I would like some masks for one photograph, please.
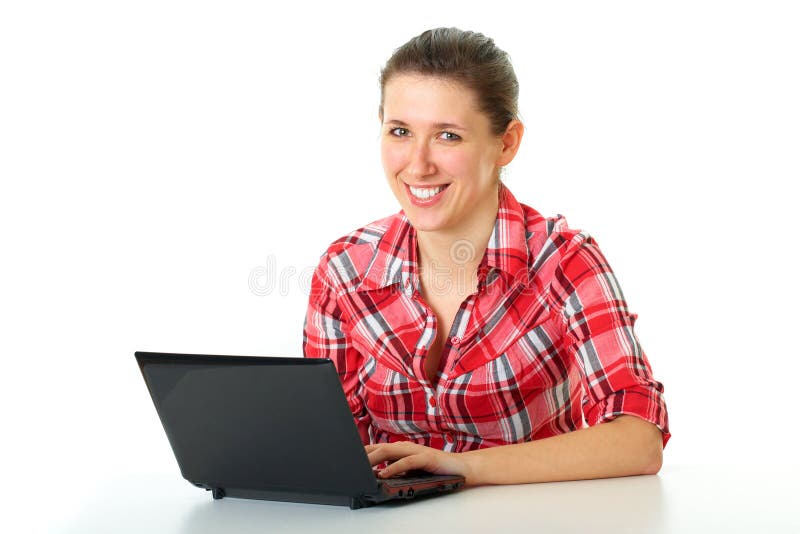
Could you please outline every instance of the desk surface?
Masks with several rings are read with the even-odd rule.
[[[177,476],[111,478],[83,501],[83,506],[74,517],[59,524],[58,531],[84,534],[97,532],[216,533],[313,532],[443,532],[522,532],[576,532],[597,534],[607,532],[685,533],[690,532],[741,532],[800,533],[800,512],[795,512],[800,501],[800,491],[797,484],[800,466],[784,468],[672,467],[664,467],[659,475],[585,481],[470,488],[450,494],[408,502],[389,503],[354,511],[344,507],[235,499],[212,500],[210,494],[194,487]]]

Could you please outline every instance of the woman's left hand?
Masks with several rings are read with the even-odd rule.
[[[388,461],[393,462],[377,473],[379,477],[386,478],[416,469],[423,470],[435,474],[460,475],[467,477],[468,465],[463,454],[447,452],[417,444],[410,441],[374,444],[364,446],[372,466]]]

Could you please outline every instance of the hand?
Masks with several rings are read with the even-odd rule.
[[[388,478],[411,470],[418,469],[437,474],[449,474],[467,476],[469,467],[464,456],[459,453],[446,452],[407,441],[401,442],[373,444],[365,446],[371,466],[387,461],[393,462],[377,473],[380,478]]]

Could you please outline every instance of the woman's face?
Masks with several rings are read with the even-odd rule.
[[[492,134],[489,118],[478,110],[475,94],[459,83],[431,76],[402,74],[390,78],[384,88],[381,145],[382,162],[389,185],[414,228],[419,231],[442,231],[458,233],[470,216],[497,210],[497,162],[503,148],[502,138]]]

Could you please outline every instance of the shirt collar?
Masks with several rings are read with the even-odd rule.
[[[488,274],[493,269],[497,269],[508,275],[510,283],[517,282],[523,282],[527,284],[530,280],[530,254],[526,229],[526,219],[524,209],[505,185],[501,183],[498,212],[492,233],[487,244],[486,253],[479,269],[479,281],[484,275],[481,270]]]
[[[530,256],[528,246],[524,210],[505,185],[500,183],[498,212],[484,257],[478,269],[479,283],[483,282],[495,269],[504,273],[509,279],[509,283],[522,282],[527,284],[530,280]],[[380,289],[391,285],[398,284],[407,291],[411,290],[418,272],[416,232],[403,211],[395,215],[378,243],[374,254],[360,283],[353,286],[352,291],[364,291]]]

